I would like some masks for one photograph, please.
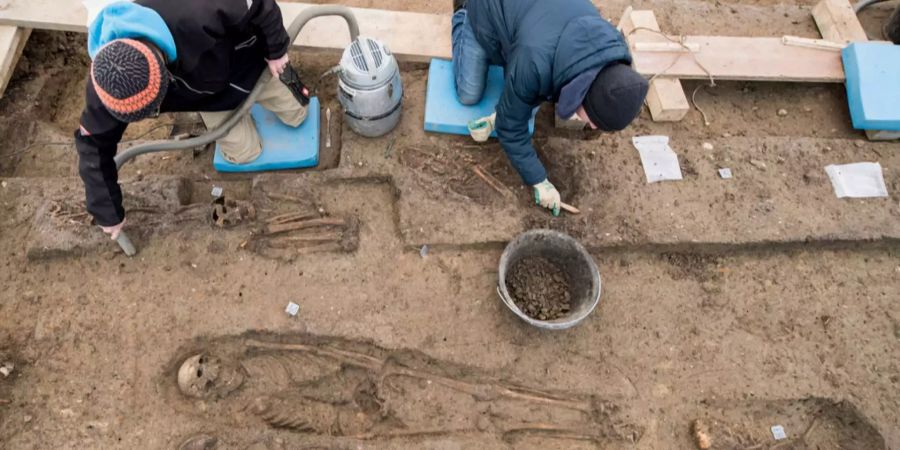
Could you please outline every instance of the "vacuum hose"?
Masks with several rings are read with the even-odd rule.
[[[157,152],[189,149],[209,144],[225,136],[250,110],[266,84],[271,80],[272,76],[269,71],[265,70],[248,96],[241,106],[232,112],[228,119],[219,126],[203,135],[188,139],[177,141],[160,141],[135,146],[119,154],[115,158],[117,169],[129,161],[140,155]],[[300,12],[287,29],[292,44],[306,23],[315,18],[325,16],[339,16],[345,19],[349,27],[351,42],[357,40],[359,33],[358,22],[350,9],[346,7],[337,5],[321,5],[308,7]]]

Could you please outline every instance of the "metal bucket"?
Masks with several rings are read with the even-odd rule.
[[[601,280],[599,271],[593,259],[581,244],[568,235],[553,230],[532,230],[520,235],[508,244],[500,259],[498,293],[504,304],[520,318],[531,325],[544,329],[559,330],[570,328],[584,320],[599,304],[601,289]],[[567,277],[570,288],[571,308],[568,315],[552,321],[544,321],[532,318],[519,309],[508,292],[506,284],[506,276],[509,270],[521,259],[532,256],[543,257],[560,267]]]

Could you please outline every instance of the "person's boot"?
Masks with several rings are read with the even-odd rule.
[[[886,38],[895,44],[900,44],[900,5],[894,11],[890,17],[887,24],[883,27],[883,32]]]
[[[453,5],[453,11],[454,13],[461,9],[465,7],[466,0],[454,0]]]

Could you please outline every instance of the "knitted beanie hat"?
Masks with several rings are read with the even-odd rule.
[[[140,41],[131,39],[116,39],[103,46],[93,59],[91,70],[93,86],[101,101],[113,116],[126,123],[134,122],[156,115],[168,89],[169,77],[165,62],[150,46]]]
[[[613,64],[602,69],[597,75],[584,98],[582,105],[590,120],[600,129],[606,131],[619,131],[625,128],[639,115],[648,92],[649,85],[647,81],[627,64]]]

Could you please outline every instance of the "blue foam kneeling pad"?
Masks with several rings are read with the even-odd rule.
[[[308,114],[306,119],[299,127],[293,128],[281,122],[276,115],[256,103],[250,111],[261,139],[262,153],[256,160],[246,164],[233,164],[225,160],[217,144],[213,164],[216,170],[220,172],[252,172],[315,167],[318,163],[319,153],[320,119],[319,102],[317,97],[312,97],[308,106]]]
[[[842,52],[842,56],[846,79],[847,96],[853,125],[855,129],[874,130],[900,131],[900,84],[897,80],[900,75],[900,46],[883,43],[867,42],[850,43]]]
[[[440,133],[463,135],[469,135],[468,124],[471,120],[478,119],[493,114],[502,94],[504,83],[504,69],[499,66],[490,66],[488,74],[486,88],[482,99],[478,104],[467,106],[460,103],[457,96],[455,79],[452,62],[440,59],[432,59],[429,70],[427,86],[425,112],[425,131]],[[534,130],[534,113],[529,124],[529,132],[533,134]],[[496,130],[490,135],[496,138]]]

